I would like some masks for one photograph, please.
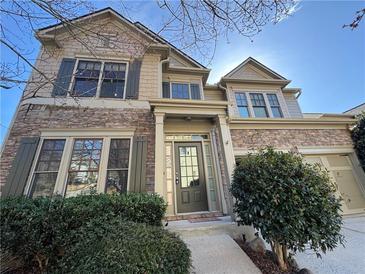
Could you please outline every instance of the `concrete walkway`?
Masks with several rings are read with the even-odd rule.
[[[322,258],[317,258],[314,252],[310,250],[302,253],[298,253],[295,257],[300,267],[304,267],[309,269],[316,274],[360,274],[365,273],[365,215],[361,216],[345,217],[341,233],[344,235],[346,240],[345,247],[339,246],[332,251],[327,252],[327,254],[321,254]]]
[[[235,232],[237,226],[234,223],[230,222],[230,218],[221,218],[221,221],[217,221],[200,223],[190,223],[187,221],[181,221],[169,222],[168,229],[179,234],[192,252],[192,258],[193,268],[190,273],[206,274],[204,273],[237,274],[260,274],[261,272],[250,259],[242,250],[232,238]]]

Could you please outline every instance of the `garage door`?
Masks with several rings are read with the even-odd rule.
[[[365,211],[365,198],[362,186],[360,180],[356,174],[350,159],[348,155],[314,155],[312,156],[305,156],[306,161],[310,163],[318,163],[325,167],[330,173],[331,178],[336,182],[338,191],[343,199],[343,210],[344,214],[357,213]]]

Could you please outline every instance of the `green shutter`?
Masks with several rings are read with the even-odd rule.
[[[126,91],[126,95],[125,98],[128,99],[138,99],[140,73],[142,61],[137,59],[136,59],[129,64],[127,79]]]
[[[199,100],[201,99],[200,94],[200,88],[199,84],[190,84],[191,95],[191,99]]]
[[[162,84],[163,94],[163,98],[170,98],[170,83],[168,82],[163,82]]]
[[[60,66],[56,80],[54,84],[54,87],[52,92],[52,96],[66,96],[68,91],[69,86],[72,79],[72,76],[76,60],[77,59],[67,58],[63,58]]]
[[[132,158],[130,176],[131,174],[130,180],[129,192],[145,192],[146,178],[146,169],[147,147],[147,138],[144,136],[135,136],[134,138],[132,152]]]
[[[24,190],[28,177],[38,145],[39,137],[25,137],[21,139],[21,142],[14,160],[13,161],[11,169],[5,185],[2,190],[2,197],[13,196],[19,196],[23,194]]]

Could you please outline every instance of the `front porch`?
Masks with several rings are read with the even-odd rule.
[[[226,122],[227,110],[227,102],[194,102],[183,100],[161,100],[150,101],[155,117],[155,192],[160,194],[168,204],[166,217],[170,220],[178,220],[216,216],[231,215],[232,211],[232,202],[229,193],[230,175],[234,167],[234,157],[229,128]]]

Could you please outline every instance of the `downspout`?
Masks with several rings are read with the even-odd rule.
[[[295,98],[298,99],[302,93],[302,92],[301,88],[296,95]]]
[[[164,59],[159,62],[158,73],[158,77],[159,83],[158,87],[159,87],[158,91],[159,93],[158,98],[162,98],[162,68],[163,64],[169,62],[170,60],[170,58],[168,57],[165,59]]]
[[[227,88],[222,86],[220,81],[219,83],[218,81],[218,84],[217,84],[219,88],[223,89],[225,92],[226,98],[228,102],[228,104],[229,102],[230,104],[229,96]],[[230,116],[231,112],[230,114],[231,110],[231,105],[229,104],[228,107],[227,113],[229,118],[231,115]]]

